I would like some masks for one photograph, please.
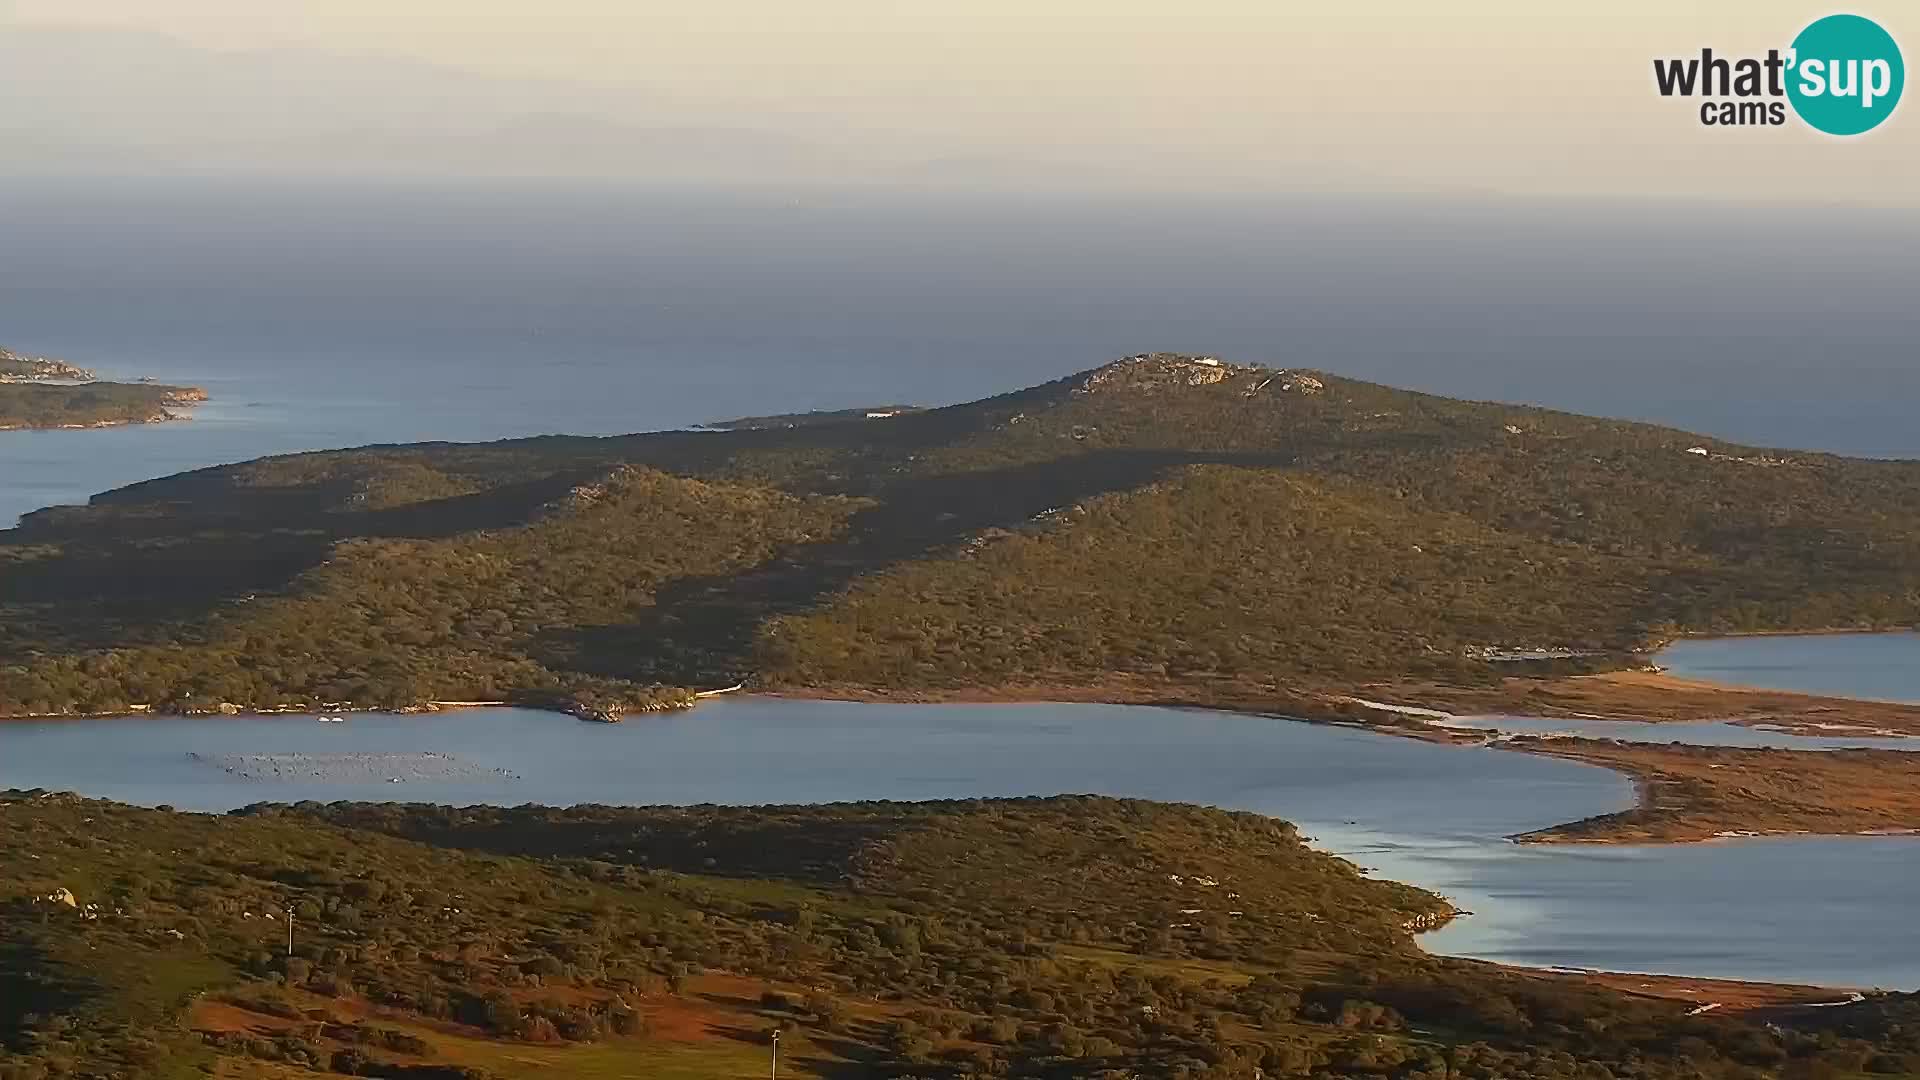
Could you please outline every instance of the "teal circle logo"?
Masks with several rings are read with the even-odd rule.
[[[1857,15],[1839,14],[1823,17],[1803,29],[1793,42],[1787,91],[1792,107],[1805,123],[1829,135],[1846,136],[1861,134],[1879,125],[1896,109],[1904,86],[1904,63],[1896,41],[1877,22]]]

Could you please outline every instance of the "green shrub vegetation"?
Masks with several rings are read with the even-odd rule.
[[[197,389],[157,384],[100,382],[66,385],[0,381],[0,429],[83,427],[155,422],[177,418],[171,409],[193,404],[202,395]]]
[[[1089,797],[784,808],[469,808],[387,805],[257,807],[217,818],[43,794],[0,794],[0,1079],[347,1075],[472,1080],[493,1076],[754,1075],[772,1029],[784,1029],[789,1074],[841,1077],[1475,1077],[1711,1077],[1911,1075],[1920,1061],[1914,1000],[1885,994],[1852,1006],[1748,1015],[1689,1014],[1688,1005],[1607,991],[1575,979],[1428,956],[1408,929],[1445,916],[1443,902],[1308,849],[1288,824],[1248,814]],[[688,1014],[707,1016],[717,1048],[705,1049],[674,1028]]]
[[[435,700],[551,701],[653,707],[747,678],[760,687],[916,690],[1034,686],[1099,688],[1121,678],[1194,701],[1286,696],[1397,678],[1480,684],[1511,668],[1496,652],[1544,646],[1582,654],[1562,666],[1606,667],[1674,633],[1911,625],[1920,613],[1920,465],[1746,448],[1652,426],[1423,395],[1340,378],[1159,356],[1115,364],[995,399],[885,418],[631,436],[372,448],[269,459],[157,480],[36,514],[0,537],[0,714],[313,706],[403,707]]]

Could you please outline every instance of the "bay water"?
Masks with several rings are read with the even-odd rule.
[[[1514,963],[1862,986],[1920,987],[1920,956],[1891,945],[1911,939],[1909,899],[1920,886],[1915,840],[1903,838],[1803,838],[1736,840],[1693,845],[1557,846],[1510,844],[1507,835],[1630,806],[1632,784],[1609,770],[1494,748],[1443,746],[1358,730],[1207,711],[1092,705],[893,705],[742,697],[608,726],[519,709],[483,709],[410,716],[352,714],[341,724],[294,716],[218,718],[155,717],[14,723],[0,727],[0,787],[43,788],[192,810],[221,811],[255,802],[340,799],[468,804],[751,804],[1091,793],[1201,803],[1295,820],[1314,843],[1378,874],[1435,889],[1472,913],[1424,939],[1436,951]],[[409,769],[425,753],[471,767],[456,777],[416,779]]]

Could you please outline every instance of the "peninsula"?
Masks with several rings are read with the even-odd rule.
[[[157,480],[33,514],[0,538],[0,716],[425,707],[436,701],[510,701],[603,717],[691,703],[703,688],[926,700],[979,697],[1171,702],[1417,729],[1408,717],[1355,704],[1488,702],[1653,719],[1700,714],[1709,696],[1633,682],[1650,649],[1681,634],[1910,626],[1920,621],[1920,464],[1748,447],[1656,426],[1409,392],[1316,371],[1148,353],[982,401],[891,416],[626,436],[369,448],[272,458]]]
[[[21,429],[90,428],[171,421],[184,418],[177,410],[191,407],[208,399],[204,389],[147,382],[128,383],[97,380],[95,373],[63,361],[22,356],[0,348],[0,431]]]

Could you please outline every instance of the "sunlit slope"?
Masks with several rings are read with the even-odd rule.
[[[1413,676],[1470,682],[1493,677],[1502,656],[1533,649],[1586,653],[1589,667],[1672,632],[1908,625],[1920,617],[1920,465],[1738,447],[1664,428],[1402,391],[1327,375],[1153,355],[979,402],[903,415],[781,428],[363,449],[269,459],[150,482],[35,516],[0,540],[0,709],[12,713],[315,703],[397,706],[432,700],[591,698],[653,704],[732,682],[932,689],[1036,682],[1097,686],[1116,674],[1197,688],[1227,679],[1267,686]]]
[[[1888,995],[1822,1009],[1699,1012],[1695,1002],[1605,989],[1577,977],[1433,957],[1418,949],[1412,930],[1448,916],[1443,901],[1310,849],[1290,825],[1259,816],[1127,800],[1069,798],[763,808],[463,808],[387,805],[264,807],[229,816],[182,814],[44,794],[0,793],[0,1078],[378,1077],[412,1080],[539,1080],[546,1077],[745,1077],[764,1074],[771,1033],[781,1029],[782,1075],[866,1080],[905,1076],[1111,1077],[1631,1077],[1909,1076],[1920,1062],[1912,996]]]

